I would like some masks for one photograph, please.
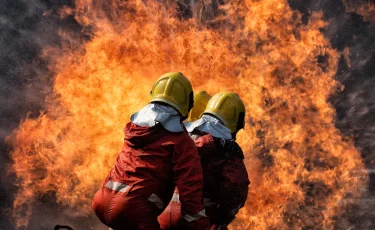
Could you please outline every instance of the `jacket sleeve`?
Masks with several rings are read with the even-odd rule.
[[[198,151],[198,153],[201,158],[208,157],[209,157],[215,154],[216,150],[216,146],[213,138],[210,134],[206,134],[206,135],[201,136],[196,139],[195,142],[196,147]]]
[[[228,160],[224,166],[222,173],[224,181],[222,191],[223,191],[220,196],[219,206],[217,212],[217,220],[219,221],[218,225],[227,225],[234,219],[236,214],[238,213],[239,209],[243,207],[247,198],[249,181],[247,171],[242,159],[234,158],[235,159]]]
[[[179,197],[181,204],[181,213],[183,218],[186,223],[188,229],[209,229],[210,225],[203,206],[203,200],[202,196],[203,186],[203,178],[201,165],[197,150],[192,139],[186,134],[186,138],[175,144],[174,151],[172,158],[173,169],[175,177],[174,179],[179,191]]]

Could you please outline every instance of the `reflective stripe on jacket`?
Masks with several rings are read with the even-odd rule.
[[[125,128],[125,142],[123,148],[116,161],[114,167],[103,185],[109,189],[144,197],[155,204],[162,212],[172,197],[173,192],[175,185],[180,189],[179,198],[181,202],[182,216],[190,216],[189,229],[209,229],[209,224],[207,218],[202,214],[203,206],[202,190],[203,186],[202,175],[202,169],[200,165],[200,159],[194,143],[186,131],[174,133],[168,131],[160,124],[150,127],[140,127],[129,121]]]

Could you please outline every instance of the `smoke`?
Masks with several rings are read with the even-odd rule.
[[[87,33],[82,33],[82,26],[70,15],[66,15],[62,18],[58,11],[64,6],[72,6],[73,2],[68,0],[62,1],[34,0],[26,1],[17,0],[10,1],[5,0],[0,2],[0,110],[0,173],[0,218],[0,229],[14,229],[11,217],[11,209],[13,202],[13,195],[17,189],[14,184],[16,179],[11,170],[9,153],[11,148],[4,139],[20,124],[21,119],[28,117],[37,117],[46,104],[46,97],[52,90],[53,72],[48,68],[49,64],[48,53],[44,53],[46,47],[52,47],[58,51],[65,37],[78,44],[81,40],[88,39]],[[53,224],[63,223],[70,219],[72,223],[75,218],[73,213],[63,215],[64,210],[56,210],[56,206],[43,206],[42,202],[35,209],[35,214],[29,229],[52,229]],[[57,222],[62,215],[66,218],[64,222]]]
[[[15,189],[11,180],[7,180],[8,176],[6,173],[8,165],[10,161],[7,151],[9,147],[5,146],[4,139],[11,131],[17,127],[22,117],[30,110],[33,114],[43,107],[43,96],[40,90],[32,90],[24,80],[23,74],[26,74],[24,69],[31,65],[40,50],[40,46],[36,43],[35,38],[38,38],[37,33],[34,32],[36,23],[38,16],[36,12],[42,9],[33,4],[27,4],[20,1],[1,1],[0,4],[0,61],[0,71],[1,75],[0,84],[0,100],[1,104],[0,113],[0,170],[2,173],[0,179],[0,209],[3,213],[0,216],[0,229],[7,229],[11,224],[10,220],[3,214],[12,206],[12,194]],[[31,79],[37,75],[34,72],[34,76],[30,75]],[[11,179],[15,180],[14,175]]]
[[[375,216],[371,209],[375,204],[375,145],[374,141],[375,135],[375,60],[375,21],[373,17],[375,6],[375,2],[366,0],[356,1],[347,0],[339,1],[330,0],[316,1],[305,1],[294,0],[290,1],[291,6],[303,13],[304,18],[308,18],[312,11],[322,11],[325,19],[330,23],[323,33],[329,38],[333,47],[342,53],[335,78],[345,87],[342,91],[332,97],[331,101],[337,111],[336,126],[341,130],[344,135],[354,139],[356,147],[361,153],[370,178],[368,187],[364,197],[357,200],[355,204],[349,207],[343,218],[338,220],[337,227],[339,229],[353,227],[356,229],[375,229]]]
[[[40,111],[45,108],[47,95],[51,92],[53,72],[48,68],[49,64],[48,53],[44,53],[46,47],[53,47],[54,51],[59,50],[61,44],[69,44],[73,47],[80,44],[90,38],[90,29],[80,25],[70,13],[62,14],[63,6],[73,6],[74,2],[70,1],[35,0],[25,1],[18,0],[10,1],[0,1],[0,104],[0,171],[3,172],[0,176],[0,229],[12,229],[12,223],[9,213],[13,200],[12,194],[17,189],[14,185],[15,177],[11,174],[6,174],[10,161],[8,154],[11,147],[6,145],[4,138],[10,134],[19,124],[21,119],[26,116],[37,117]],[[331,99],[337,111],[337,127],[347,136],[354,138],[356,146],[361,152],[365,164],[369,171],[375,170],[375,145],[374,141],[375,133],[375,90],[375,80],[374,76],[375,70],[375,24],[358,6],[366,4],[366,1],[359,1],[355,4],[349,1],[325,0],[289,0],[290,5],[303,14],[303,21],[306,23],[313,11],[322,11],[329,24],[323,33],[329,38],[333,47],[342,53],[336,78],[345,88]],[[75,215],[74,211],[57,206],[52,195],[40,197],[40,203],[35,205],[29,228],[34,229],[49,229],[56,224],[69,224],[78,229],[99,229],[97,219],[90,217],[79,217]],[[347,213],[338,218],[337,229],[353,227],[360,229],[375,229],[375,216],[369,212],[369,206],[374,205],[375,187],[375,173],[370,173],[370,181],[367,196],[348,208]],[[203,23],[207,23],[218,15],[218,5],[225,3],[213,1],[205,5],[198,1],[194,5],[190,0],[179,1],[181,19],[187,19],[193,17],[197,18]],[[317,185],[305,185],[311,187]]]
[[[375,215],[372,211],[375,204],[375,145],[374,141],[375,135],[375,93],[374,89],[375,85],[375,46],[374,42],[375,36],[375,24],[366,21],[365,17],[354,12],[349,12],[339,18],[332,19],[332,25],[326,33],[333,38],[335,32],[343,35],[349,39],[347,41],[339,39],[339,36],[334,39],[341,49],[345,46],[344,50],[347,49],[347,54],[348,58],[342,57],[336,77],[345,87],[332,101],[337,111],[337,119],[336,126],[346,135],[354,138],[356,146],[360,151],[369,174],[369,184],[367,197],[360,200],[356,204],[349,208],[352,215],[348,217],[349,221],[358,229],[375,229]],[[347,30],[353,31],[353,35],[345,34]],[[333,25],[341,25],[341,28]]]
[[[41,1],[37,0],[25,1],[17,1],[0,1],[0,29],[1,33],[0,46],[0,74],[1,72],[0,87],[1,97],[0,101],[2,106],[0,110],[0,134],[2,139],[18,126],[20,119],[27,113],[33,117],[37,116],[40,110],[44,108],[45,97],[51,92],[52,78],[53,73],[48,68],[49,60],[47,54],[42,52],[42,48],[51,47],[58,49],[63,42],[62,34],[69,34],[71,39],[72,35],[77,36],[77,42],[82,39],[78,36],[83,36],[81,25],[75,21],[74,17],[70,15],[61,18],[58,11],[64,6],[72,5],[71,1]]]

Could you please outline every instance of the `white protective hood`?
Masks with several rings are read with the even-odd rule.
[[[150,103],[144,107],[138,112],[132,115],[130,119],[133,123],[139,126],[146,127],[150,127],[154,126],[159,123],[167,130],[171,132],[183,132],[184,129],[181,123],[181,117],[177,110],[168,105],[159,104],[155,103]]]
[[[204,114],[201,118],[193,122],[186,122],[184,123],[186,128],[189,133],[192,133],[194,130],[198,130],[203,132],[208,133],[215,137],[219,138],[228,139],[232,139],[231,131],[227,127],[223,125],[221,121],[215,117],[208,114]]]

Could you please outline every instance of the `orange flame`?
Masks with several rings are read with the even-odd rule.
[[[247,126],[239,135],[238,141],[246,153],[246,163],[251,182],[248,201],[232,225],[231,229],[282,229],[316,227],[327,229],[333,228],[335,216],[340,215],[345,205],[343,199],[349,194],[359,194],[367,179],[366,175],[356,175],[363,167],[360,155],[350,140],[344,139],[334,125],[335,111],[327,101],[328,97],[337,90],[338,84],[333,77],[337,69],[338,53],[330,47],[329,42],[319,30],[326,25],[320,13],[315,13],[306,25],[302,24],[299,13],[292,11],[285,0],[254,0],[236,1],[223,5],[214,20],[178,19],[175,3],[134,0],[125,2],[113,0],[93,3],[89,0],[76,1],[76,9],[64,8],[63,12],[73,14],[82,25],[90,26],[95,30],[91,40],[76,48],[65,46],[65,52],[58,57],[52,48],[45,49],[45,56],[55,61],[51,68],[56,72],[53,95],[49,98],[49,108],[36,119],[25,119],[12,137],[14,169],[19,179],[19,190],[14,203],[14,212],[18,227],[27,225],[33,202],[44,194],[53,193],[60,204],[72,207],[83,214],[91,213],[91,198],[110,169],[122,145],[123,134],[122,130],[129,117],[148,102],[150,88],[155,78],[168,71],[180,71],[190,78],[195,90],[205,89],[212,94],[225,90],[235,91],[243,98],[247,111]]]

